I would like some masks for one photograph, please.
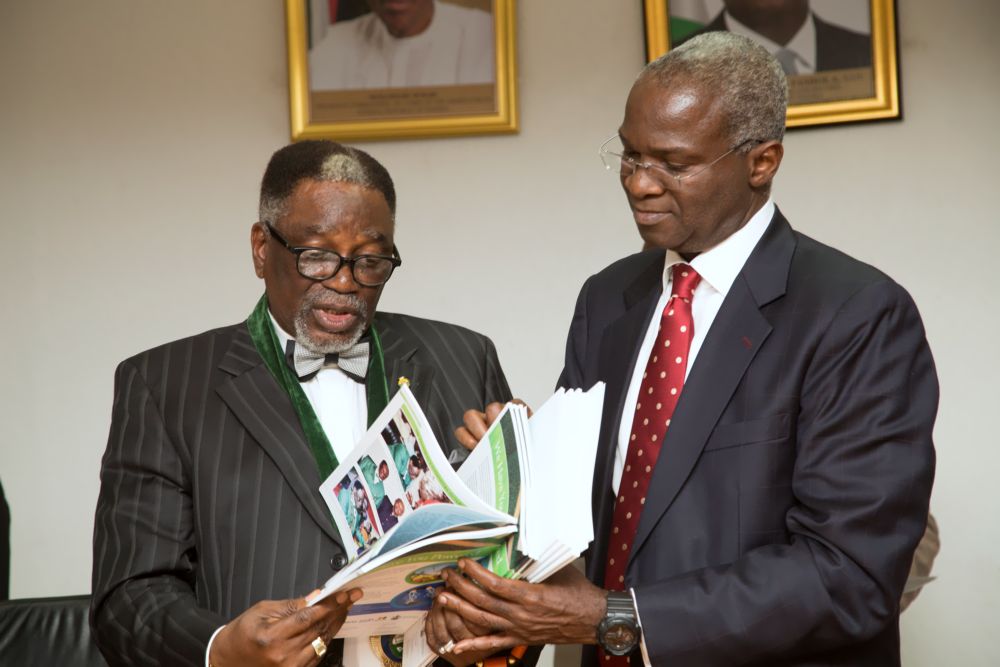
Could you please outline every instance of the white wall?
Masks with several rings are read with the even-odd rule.
[[[19,597],[79,593],[89,589],[91,527],[116,362],[142,348],[245,317],[261,289],[251,270],[248,241],[260,175],[270,153],[288,140],[282,3],[257,1],[50,0],[43,2],[0,2],[0,226],[3,380],[0,386],[0,472],[13,514],[12,594]],[[943,547],[933,582],[903,618],[904,663],[918,665],[1000,665],[994,610],[1000,587],[1000,497],[994,489],[1000,449],[989,421],[999,354],[992,334],[1000,325],[993,266],[1000,242],[991,195],[1000,140],[995,121],[1000,95],[1000,7],[990,0],[908,0],[899,4],[904,121],[791,132],[775,198],[798,228],[881,267],[910,289],[923,312],[943,388],[936,436],[940,463],[932,507],[941,523]],[[563,338],[577,290],[585,276],[639,245],[622,194],[598,163],[596,147],[617,128],[630,80],[644,62],[640,3],[565,0],[519,2],[518,28],[522,132],[513,136],[374,143],[365,146],[387,165],[397,182],[400,200],[398,241],[406,262],[383,297],[383,307],[453,321],[485,331],[495,339],[514,391],[535,403],[548,394],[560,367]]]

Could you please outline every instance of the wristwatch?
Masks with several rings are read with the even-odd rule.
[[[621,656],[630,654],[638,646],[641,634],[632,597],[629,592],[608,592],[607,597],[607,608],[605,617],[598,626],[597,631],[598,643],[608,655]]]

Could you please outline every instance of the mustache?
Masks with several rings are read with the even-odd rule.
[[[362,316],[367,316],[367,305],[358,295],[315,292],[307,292],[302,301],[302,310],[316,308],[355,313]]]

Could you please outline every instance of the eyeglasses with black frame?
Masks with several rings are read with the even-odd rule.
[[[266,222],[262,224],[272,236],[296,257],[297,270],[303,277],[318,281],[326,280],[336,275],[344,264],[348,266],[355,281],[360,285],[367,287],[377,287],[386,283],[396,267],[400,266],[402,261],[397,248],[393,245],[393,256],[373,255],[360,255],[351,258],[345,257],[331,250],[306,246],[293,246],[278,233],[271,223]]]
[[[650,162],[642,162],[609,148],[616,140],[620,142],[620,137],[616,133],[601,145],[599,152],[602,162],[607,170],[618,173],[622,178],[630,176],[639,168],[644,169],[663,185],[667,185],[656,174],[668,176],[676,181],[676,186],[680,189],[682,181],[687,180],[702,173],[727,156],[736,151],[742,149],[749,150],[753,145],[764,142],[759,139],[749,139],[733,146],[723,154],[696,170],[688,171],[695,165],[672,165],[668,163]]]

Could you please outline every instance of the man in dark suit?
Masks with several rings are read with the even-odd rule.
[[[265,281],[265,294],[248,320],[151,349],[123,362],[117,370],[112,421],[95,521],[92,624],[97,642],[111,665],[243,665],[384,664],[364,639],[332,641],[358,591],[342,593],[309,608],[304,597],[346,563],[344,547],[318,489],[322,481],[351,449],[400,383],[408,383],[444,446],[470,400],[481,404],[509,399],[509,390],[491,341],[477,333],[449,324],[375,311],[382,289],[400,260],[394,244],[395,193],[388,172],[366,153],[331,142],[303,142],[283,148],[272,156],[261,185],[260,220],[251,227],[251,249],[256,274]]]
[[[770,186],[780,164],[787,92],[784,75],[775,59],[749,38],[718,31],[700,36],[647,66],[630,92],[617,138],[622,148],[604,148],[604,160],[619,175],[639,232],[652,249],[617,261],[584,283],[571,325],[561,385],[580,388],[607,382],[593,496],[596,539],[586,557],[587,578],[568,570],[553,581],[537,585],[498,579],[473,563],[461,561],[462,576],[451,573],[429,621],[439,623],[435,641],[454,637],[456,653],[528,643],[583,643],[585,665],[710,665],[899,665],[898,604],[914,549],[924,530],[935,462],[931,436],[938,395],[935,370],[917,309],[906,291],[883,273],[793,230],[770,198]],[[484,415],[468,413],[465,440],[482,430]],[[494,633],[474,638],[485,627]]]
[[[825,21],[809,10],[809,0],[724,0],[725,9],[700,30],[673,43],[674,48],[698,34],[713,31],[729,31],[743,34],[761,43],[779,59],[787,75],[804,74],[830,70],[864,67],[870,67],[872,63],[871,37]]]

